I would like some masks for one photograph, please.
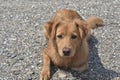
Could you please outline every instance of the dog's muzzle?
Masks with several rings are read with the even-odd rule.
[[[64,56],[69,56],[71,51],[71,49],[69,48],[63,48],[62,53],[63,51]]]

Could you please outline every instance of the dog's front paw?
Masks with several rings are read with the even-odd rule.
[[[42,70],[40,76],[40,80],[49,80],[50,78],[50,71],[48,70]]]

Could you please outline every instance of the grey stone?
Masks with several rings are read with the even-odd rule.
[[[14,75],[19,75],[20,74],[20,70],[16,70],[14,71],[13,72]]]

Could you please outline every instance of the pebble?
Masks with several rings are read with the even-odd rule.
[[[10,58],[13,58],[17,56],[16,54],[12,53],[8,53],[8,55],[6,55]]]
[[[59,78],[64,78],[68,76],[64,73],[62,72],[61,72],[58,73]]]
[[[30,77],[29,75],[28,80],[33,80],[31,76]]]
[[[31,68],[34,68],[36,66],[32,65],[31,64]]]
[[[14,76],[15,75],[19,75],[21,73],[20,70],[15,70],[17,71],[13,71]]]
[[[36,73],[32,71],[28,71],[27,74],[28,75],[34,74]]]

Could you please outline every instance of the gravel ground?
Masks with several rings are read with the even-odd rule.
[[[93,35],[89,41],[90,52],[89,65],[90,63],[89,69],[90,70],[83,73],[76,72],[71,70],[64,70],[53,67],[52,68],[53,77],[51,78],[54,80],[107,80],[120,80],[120,1],[118,0],[58,0],[6,0],[0,0],[0,80],[39,80],[39,72],[41,68],[42,64],[42,57],[41,52],[46,45],[46,41],[43,35],[43,24],[49,20],[53,15],[55,11],[64,8],[68,8],[73,9],[80,13],[83,18],[86,18],[90,16],[95,15],[101,17],[105,22],[105,26],[102,28],[96,29]]]

